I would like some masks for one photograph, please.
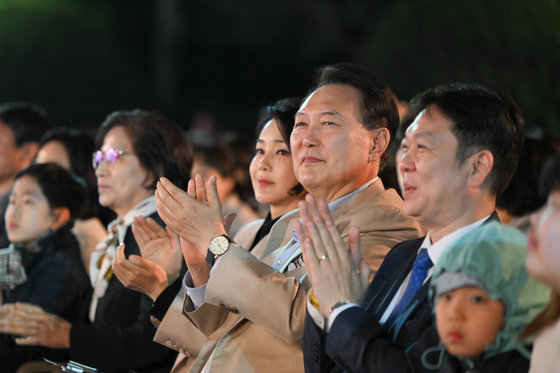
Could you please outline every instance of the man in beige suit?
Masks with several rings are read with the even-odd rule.
[[[293,232],[300,213],[296,210],[285,215],[273,226],[266,244],[260,252],[249,252],[228,237],[224,228],[214,177],[205,185],[200,176],[190,181],[188,193],[183,192],[167,180],[162,179],[156,192],[158,211],[163,220],[181,237],[181,246],[190,270],[183,283],[187,293],[184,305],[185,322],[193,322],[208,338],[190,371],[197,372],[289,372],[304,371],[300,345],[305,317],[307,281],[299,243]],[[394,94],[384,82],[357,66],[343,64],[324,67],[315,86],[297,113],[290,142],[296,177],[311,195],[328,203],[336,225],[344,239],[348,240],[353,227],[360,227],[361,255],[374,272],[389,249],[400,241],[417,237],[421,234],[418,224],[401,212],[402,201],[394,190],[386,190],[377,175],[386,162],[388,145],[398,126],[398,116]]]

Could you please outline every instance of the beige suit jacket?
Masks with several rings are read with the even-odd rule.
[[[295,210],[283,217],[273,226],[265,246],[250,253],[238,245],[233,245],[216,264],[206,289],[206,302],[194,312],[188,296],[185,300],[184,314],[208,337],[192,367],[191,372],[304,372],[301,345],[306,307],[306,291],[309,287],[304,266],[280,273],[270,266],[280,259],[280,254],[294,243],[293,236],[294,223],[299,217],[299,211]],[[378,180],[334,212],[333,216],[339,230],[346,241],[351,227],[357,226],[361,229],[362,255],[374,270],[378,268],[389,249],[399,242],[420,236],[422,232],[415,220],[402,213],[402,201],[394,190],[385,190],[382,183]],[[301,249],[287,260],[301,264]],[[283,269],[288,263],[278,263]]]
[[[179,352],[171,371],[173,373],[183,373],[188,372],[195,360],[203,344],[206,340],[206,336],[194,325],[186,320],[182,312],[183,300],[186,292],[181,288],[158,327],[154,337],[154,341]]]
[[[185,292],[181,289],[159,325],[153,340],[174,350],[178,351],[178,355],[170,373],[184,373],[189,371],[198,355],[203,344],[206,340],[206,336],[192,323],[188,321],[182,313],[183,303]],[[234,240],[245,247],[249,247],[252,243],[264,219],[259,219],[247,224],[235,235]],[[261,251],[266,241],[266,235],[260,241],[254,248],[255,251]]]

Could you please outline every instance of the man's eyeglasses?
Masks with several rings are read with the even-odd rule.
[[[114,163],[120,157],[129,154],[124,151],[112,148],[110,148],[104,151],[100,150],[95,151],[92,155],[92,164],[94,169],[96,169],[102,161],[106,161]]]

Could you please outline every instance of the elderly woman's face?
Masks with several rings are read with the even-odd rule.
[[[100,150],[103,152],[103,159],[98,165],[95,171],[97,180],[100,204],[111,209],[116,212],[118,216],[122,218],[125,214],[146,198],[153,194],[152,190],[146,189],[146,185],[151,185],[146,181],[147,171],[142,166],[138,158],[133,152],[133,148],[127,133],[121,126],[117,126],[108,132],[104,139],[103,144]],[[108,153],[119,154],[113,157],[104,157]]]

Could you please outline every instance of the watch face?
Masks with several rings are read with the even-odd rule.
[[[209,246],[209,251],[213,253],[215,255],[222,255],[228,250],[230,242],[229,241],[225,236],[217,236],[212,239]]]

